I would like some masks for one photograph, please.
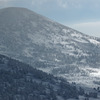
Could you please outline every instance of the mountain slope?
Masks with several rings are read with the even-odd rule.
[[[78,91],[74,85],[71,85],[66,81],[62,79],[54,77],[52,75],[44,73],[44,72],[37,70],[28,65],[13,59],[7,57],[2,55],[0,55],[0,100],[65,100],[69,98],[78,98]]]
[[[100,38],[91,37],[87,35],[81,33],[77,31],[65,26],[51,20],[27,9],[23,8],[16,8],[10,7],[12,8],[8,8],[2,9],[0,11],[0,53],[3,54],[13,57],[27,63],[40,69],[46,72],[51,73],[58,76],[62,76],[66,78],[70,81],[74,81],[78,83],[82,83],[91,86],[90,85],[90,81],[92,86],[93,85],[93,81],[96,81],[96,77],[98,78],[100,67]],[[83,83],[83,78],[85,82]]]

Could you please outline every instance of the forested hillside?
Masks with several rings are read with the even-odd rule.
[[[34,68],[27,64],[25,64],[16,60],[12,59],[2,55],[0,55],[0,100],[65,100],[69,98],[78,98],[78,89],[77,91],[76,86],[71,84],[71,85],[66,81],[63,79],[55,77],[54,76],[43,72]]]

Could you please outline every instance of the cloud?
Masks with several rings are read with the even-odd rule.
[[[12,1],[14,0],[0,0],[0,2],[7,2]]]
[[[83,0],[40,0],[42,1],[36,0],[32,0],[32,4],[36,6],[41,6],[45,3],[47,3],[49,6],[49,2],[50,3],[54,4],[55,2],[55,5],[63,8],[74,7],[79,7],[80,6],[80,2]]]
[[[46,3],[48,6],[50,2],[51,3],[56,6],[58,6],[62,8],[81,8],[86,6],[87,4],[90,8],[90,6],[93,7],[100,7],[99,3],[100,5],[100,0],[0,0],[0,6],[3,6],[8,5],[15,1],[18,3],[19,2],[20,4],[20,1],[23,1],[23,3],[26,2],[30,2],[30,4],[36,7],[40,7],[39,6],[43,7],[45,3]]]
[[[76,24],[71,25],[69,26],[80,31],[89,35],[96,36],[100,37],[100,21],[96,22],[89,22]]]
[[[7,3],[11,1],[18,1],[16,0],[0,0],[0,3]]]
[[[67,8],[83,8],[87,6],[91,8],[96,7],[100,7],[100,0],[55,0],[58,4],[60,7]]]
[[[0,0],[0,8],[10,6],[11,2],[16,1],[18,0]]]
[[[67,6],[68,6],[66,1],[64,0],[57,0],[57,2],[60,7],[67,8]]]
[[[81,0],[56,0],[60,7],[66,8],[73,7],[77,8],[80,7]]]
[[[46,2],[51,1],[49,0],[40,0],[42,1],[38,0],[32,0],[32,5],[41,5],[45,3]]]

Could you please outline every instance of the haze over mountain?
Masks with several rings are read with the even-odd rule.
[[[100,82],[96,79],[100,79],[98,76],[99,76],[100,68],[100,38],[89,36],[63,25],[51,20],[36,13],[25,8],[21,8],[11,7],[10,8],[0,9],[0,53],[17,59],[27,63],[40,69],[44,71],[52,74],[57,76],[61,76],[68,79],[69,82],[75,81],[76,83],[83,84],[91,86]]]

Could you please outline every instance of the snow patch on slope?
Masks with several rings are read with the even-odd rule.
[[[99,44],[100,46],[100,42],[94,39],[89,39],[90,42],[96,45],[98,45]]]
[[[33,57],[29,49],[30,48],[27,48],[23,50],[24,55],[27,57]]]

